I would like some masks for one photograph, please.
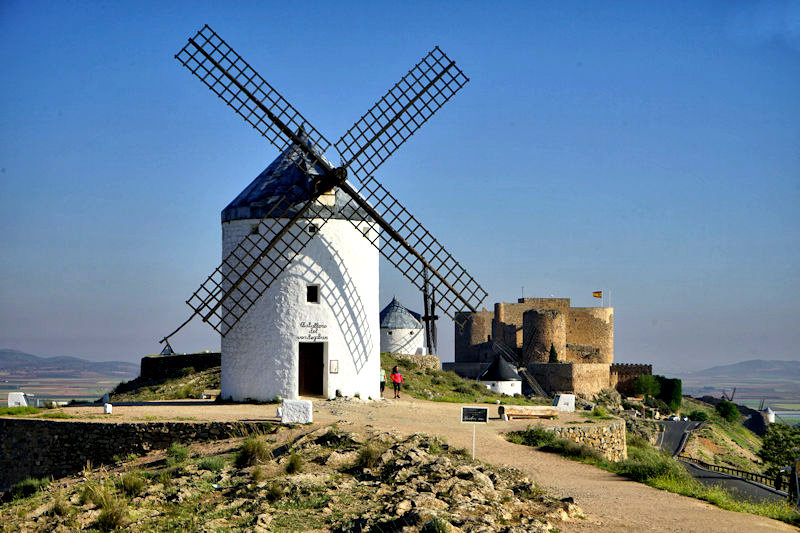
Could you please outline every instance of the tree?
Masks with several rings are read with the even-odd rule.
[[[762,448],[757,454],[764,462],[768,467],[766,471],[767,475],[776,475],[779,469],[792,463],[796,458],[800,457],[800,427],[792,427],[785,424],[774,423],[769,425],[768,429],[763,438]]]
[[[556,350],[553,344],[551,342],[551,346],[549,352],[549,363],[557,363],[558,361],[558,355]]]
[[[660,386],[656,377],[652,375],[646,374],[637,378],[634,382],[634,391],[637,395],[641,394],[647,396],[657,396],[660,391]]]
[[[694,421],[708,421],[708,415],[705,411],[699,410],[694,410],[688,414],[689,420]]]
[[[658,375],[655,376],[659,383],[660,392],[656,396],[667,404],[672,412],[679,411],[682,403],[682,381],[677,378],[668,378]]]
[[[725,400],[721,400],[715,407],[716,411],[721,417],[729,422],[734,422],[738,420],[740,416],[740,413],[736,405],[729,401]]]

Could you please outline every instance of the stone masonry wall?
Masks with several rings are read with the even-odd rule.
[[[429,355],[403,354],[393,354],[394,357],[401,361],[400,366],[402,372],[402,362],[403,360],[411,362],[412,364],[421,369],[434,370],[439,370],[442,368],[442,364],[440,360],[437,356],[428,354]],[[387,372],[387,379],[390,369],[385,369]]]
[[[455,330],[455,352],[457,355],[457,361],[462,362],[472,362],[480,360],[480,356],[479,351],[476,347],[487,342],[492,334],[492,320],[495,313],[485,310],[474,313],[458,313],[456,317]],[[459,326],[460,322],[464,326]]]
[[[610,386],[610,365],[601,363],[587,363],[583,364],[563,363],[536,363],[527,365],[527,370],[544,388],[549,395],[560,392],[578,394],[589,397]]]
[[[613,308],[607,307],[592,307],[588,308],[569,308],[566,322],[567,334],[567,343],[575,346],[574,350],[568,350],[566,361],[580,363],[613,363],[614,354],[613,343]]]
[[[547,428],[555,433],[557,437],[564,438],[588,446],[601,452],[607,460],[615,462],[627,459],[626,427],[625,420],[615,420],[608,423],[601,423],[565,426],[557,426],[553,428]]]
[[[610,369],[611,387],[615,388],[620,394],[631,396],[635,394],[634,387],[634,383],[637,378],[643,375],[652,375],[652,365],[648,364],[631,364],[613,363]]]
[[[28,419],[0,418],[0,491],[7,491],[13,484],[30,477],[38,478],[52,476],[56,478],[76,473],[83,469],[89,460],[94,466],[115,461],[114,456],[125,456],[131,453],[141,453],[155,449],[164,449],[174,442],[183,442],[220,439],[254,430],[263,426],[257,423],[201,422],[162,422],[128,423],[83,422]]]

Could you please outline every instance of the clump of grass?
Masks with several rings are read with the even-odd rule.
[[[144,479],[138,472],[128,472],[122,476],[118,483],[119,489],[125,494],[130,497],[135,497],[142,493],[146,484]]]
[[[0,408],[0,415],[15,416],[26,415],[31,414],[35,414],[40,413],[41,409],[31,406],[19,406],[17,407],[8,407]]]
[[[286,463],[285,469],[286,473],[291,474],[302,472],[304,464],[304,462],[301,456],[293,452]]]
[[[432,454],[436,455],[441,454],[443,450],[440,444],[437,440],[432,440],[429,442],[428,449],[429,453]]]
[[[441,517],[435,517],[424,524],[420,530],[420,533],[446,533],[450,530],[449,523]]]
[[[64,516],[68,514],[69,510],[69,505],[65,498],[62,490],[60,488],[54,492],[53,498],[53,502],[48,510],[48,514],[55,516]]]
[[[155,478],[157,482],[162,484],[165,488],[170,486],[172,483],[172,476],[168,470],[164,470],[159,473],[156,478]]]
[[[11,486],[10,492],[12,499],[26,498],[32,496],[41,490],[47,487],[50,481],[48,478],[27,478]]]
[[[608,416],[608,414],[606,410],[602,407],[598,406],[594,408],[592,412],[592,416],[599,417],[604,417]]]
[[[676,479],[691,480],[691,476],[682,465],[667,455],[651,447],[637,447],[631,446],[629,449],[629,457],[618,464],[618,467],[623,474],[637,481],[644,482],[651,478],[666,476]]]
[[[207,470],[213,472],[218,472],[222,470],[225,466],[226,462],[224,458],[219,456],[213,457],[205,457],[198,461],[197,465],[199,469],[203,470]]]
[[[109,491],[106,496],[101,505],[101,511],[97,519],[97,526],[103,531],[109,531],[121,529],[125,526],[128,520],[128,510],[127,503],[124,498],[120,498],[114,493]]]
[[[258,483],[264,480],[266,476],[264,472],[261,467],[256,466],[251,472],[250,477],[253,482]]]
[[[268,501],[273,502],[278,500],[282,498],[283,494],[283,488],[279,482],[273,482],[266,487],[265,497]]]
[[[235,461],[236,466],[240,468],[254,465],[268,461],[272,458],[272,454],[268,448],[265,441],[257,437],[253,436],[248,438],[243,441],[239,448]]]
[[[167,459],[166,461],[168,466],[173,466],[181,463],[185,461],[188,457],[189,453],[189,449],[186,447],[176,443],[172,443],[166,451]]]
[[[372,468],[376,465],[381,453],[379,449],[369,444],[368,444],[360,448],[354,466],[358,468]]]

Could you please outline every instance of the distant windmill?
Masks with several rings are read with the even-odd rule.
[[[222,397],[264,399],[312,394],[331,397],[337,392],[378,397],[378,251],[426,295],[426,314],[435,334],[436,305],[453,318],[459,310],[475,312],[487,293],[410,213],[372,176],[378,167],[469,80],[437,46],[423,58],[342,136],[335,146],[343,162],[338,168],[322,155],[330,144],[321,134],[208,26],[204,26],[175,57],[282,153],[223,212],[223,261],[187,302],[194,312],[182,325],[161,340],[165,343],[197,314],[222,335]]]

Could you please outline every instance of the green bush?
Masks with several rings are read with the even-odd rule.
[[[47,487],[49,483],[49,478],[27,478],[11,486],[10,492],[12,499],[26,498],[35,494],[39,491]]]
[[[127,502],[113,494],[109,493],[108,497],[101,503],[101,511],[97,519],[97,526],[103,531],[109,531],[121,529],[126,525],[128,518]]]
[[[763,438],[763,443],[758,455],[764,462],[768,466],[767,471],[768,475],[776,475],[779,469],[792,463],[796,457],[800,457],[800,427],[793,427],[783,424],[770,424],[766,433]]]
[[[662,453],[651,447],[629,448],[629,457],[619,463],[620,472],[639,482],[645,482],[649,479],[661,476],[669,476],[675,479],[690,479],[690,475],[681,464],[676,461],[666,454]]]
[[[667,378],[663,376],[657,375],[656,378],[659,384],[659,393],[655,396],[664,402],[672,412],[679,411],[682,403],[682,381],[677,378]]]
[[[689,420],[694,421],[707,421],[709,417],[705,411],[699,410],[694,410],[688,414]]]
[[[657,396],[660,391],[660,385],[658,379],[652,375],[646,374],[637,378],[634,382],[634,390],[636,394],[648,396]]]
[[[123,493],[130,497],[136,497],[145,489],[145,480],[138,473],[130,472],[122,476],[118,484],[118,486]]]
[[[552,442],[541,447],[542,451],[547,451],[552,453],[556,453],[569,458],[573,458],[581,460],[586,460],[601,461],[604,459],[602,454],[597,450],[588,446],[573,441],[568,439],[560,438],[555,438]]]
[[[729,401],[725,400],[721,400],[715,407],[716,412],[724,419],[729,422],[734,422],[738,420],[740,416],[740,413],[736,405]]]
[[[604,408],[597,406],[599,407],[595,407],[591,414],[596,417],[604,417],[609,416]]]
[[[545,429],[541,424],[532,427],[528,426],[525,430],[507,433],[508,440],[514,443],[535,447],[540,447],[552,443],[555,439],[554,433]]]
[[[272,454],[268,448],[265,441],[254,436],[248,438],[243,441],[239,448],[235,461],[236,466],[240,468],[254,465],[268,461],[272,458]]]
[[[549,351],[548,362],[551,363],[558,363],[558,355],[553,343],[551,343],[551,346]]]

